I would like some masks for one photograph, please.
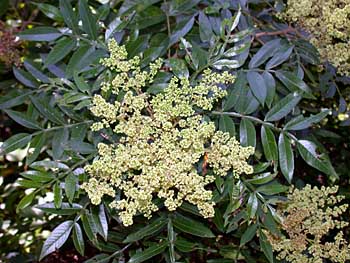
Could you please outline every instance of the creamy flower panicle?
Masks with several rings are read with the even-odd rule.
[[[113,197],[120,191],[121,198],[112,202],[110,206],[117,209],[122,222],[126,226],[132,225],[134,215],[141,214],[148,218],[159,209],[154,200],[161,199],[168,211],[174,211],[185,201],[197,206],[204,218],[214,217],[214,203],[212,199],[212,191],[205,188],[215,180],[215,176],[225,176],[231,171],[236,179],[243,173],[250,174],[254,169],[246,162],[250,155],[254,153],[254,148],[240,146],[239,142],[227,133],[217,131],[213,122],[206,122],[197,111],[211,110],[214,104],[226,95],[226,91],[217,85],[234,83],[235,77],[227,73],[216,73],[209,70],[204,71],[202,78],[196,86],[191,86],[188,79],[180,79],[173,77],[167,87],[162,93],[152,96],[143,92],[142,89],[151,83],[162,65],[162,61],[158,60],[150,65],[148,71],[141,70],[139,64],[141,60],[137,57],[128,60],[125,48],[113,40],[109,43],[110,57],[102,60],[102,64],[117,74],[113,80],[102,84],[102,91],[117,94],[122,91],[125,95],[121,101],[108,102],[100,95],[94,95],[91,112],[101,120],[92,125],[92,130],[98,131],[104,128],[112,129],[119,139],[114,143],[98,145],[98,157],[92,164],[85,167],[90,177],[88,181],[81,186],[88,194],[92,203],[96,205],[100,203],[104,194]],[[199,163],[205,160],[202,168],[212,168],[213,173],[200,171]]]
[[[337,66],[339,74],[350,75],[350,0],[326,0],[322,1],[316,0],[288,0],[285,12],[280,15],[282,18],[298,24],[311,33],[311,42],[317,47],[320,54],[324,59],[328,59],[336,68]]]
[[[341,229],[350,223],[342,221],[338,218],[348,209],[348,204],[339,204],[345,197],[337,194],[338,187],[323,187],[319,188],[308,185],[300,190],[293,188],[288,196],[289,201],[286,206],[282,206],[277,210],[282,216],[283,222],[282,227],[285,235],[281,237],[277,237],[267,233],[273,248],[277,253],[277,258],[281,260],[283,259],[288,262],[299,263],[321,263],[325,260],[342,263],[350,259],[350,245],[344,238],[343,233]],[[333,241],[328,239],[331,232],[336,233]]]

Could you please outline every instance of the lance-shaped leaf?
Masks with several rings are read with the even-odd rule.
[[[45,60],[45,66],[51,65],[56,63],[60,61],[70,53],[76,45],[76,41],[73,39],[67,38],[63,38],[55,45],[49,53]]]
[[[254,96],[255,96],[262,106],[266,103],[265,102],[267,95],[267,88],[264,79],[261,74],[257,73],[259,72],[249,71],[247,74],[247,78],[249,83],[250,89],[251,89]]]
[[[255,147],[256,145],[256,133],[254,125],[250,120],[246,119],[242,119],[240,125],[240,142],[242,146],[251,146]]]
[[[87,0],[79,0],[79,14],[82,21],[82,26],[84,30],[93,40],[97,39],[97,22],[89,7],[88,2]]]
[[[311,115],[311,116],[306,118],[301,115],[292,119],[285,125],[284,130],[302,130],[307,128],[311,126],[312,124],[317,123],[324,119],[330,112],[329,110],[325,110],[315,115]]]
[[[27,128],[32,129],[42,129],[38,123],[34,120],[25,114],[21,112],[10,110],[5,110],[5,111],[9,117],[21,125]]]
[[[234,136],[235,134],[235,125],[231,117],[226,115],[221,115],[219,121],[219,129],[222,131],[230,133],[231,136]]]
[[[183,232],[196,236],[210,238],[216,237],[215,236],[209,228],[200,222],[194,220],[184,216],[180,214],[176,214],[175,218],[173,219],[173,223],[174,227]]]
[[[265,156],[268,161],[274,161],[276,164],[278,160],[278,152],[277,145],[274,133],[272,131],[269,127],[263,125],[261,128],[261,139]]]
[[[11,137],[4,142],[0,147],[0,155],[1,155],[14,151],[14,150],[22,148],[27,145],[30,141],[32,137],[32,135],[30,134],[24,133],[20,133]]]
[[[301,99],[300,95],[298,93],[294,93],[288,95],[275,104],[268,112],[265,117],[265,121],[277,121],[288,115],[299,102]]]
[[[271,57],[281,48],[281,44],[280,39],[274,39],[264,44],[259,50],[252,58],[249,64],[249,68],[255,68],[259,66],[264,63],[267,59]]]
[[[39,260],[41,260],[47,255],[57,250],[58,249],[65,243],[69,236],[73,226],[73,221],[69,220],[64,222],[59,225],[53,230],[51,234],[45,242],[42,248]]]
[[[21,39],[31,41],[52,41],[62,36],[62,33],[55,28],[53,27],[41,26],[43,27],[34,27],[34,28],[23,31],[17,35],[21,38]]]
[[[128,263],[140,263],[152,258],[157,255],[163,252],[168,246],[168,242],[163,242],[158,244],[150,246],[150,247],[140,252],[135,253],[129,260]]]
[[[278,147],[279,153],[279,161],[282,173],[288,182],[291,183],[293,177],[294,171],[294,156],[292,148],[290,139],[283,133],[281,133],[279,137]]]
[[[167,221],[164,217],[160,217],[152,222],[153,223],[148,224],[142,228],[133,233],[129,234],[123,242],[124,243],[129,243],[142,239],[147,236],[150,236],[160,231],[164,228],[167,223]]]
[[[80,225],[78,223],[74,223],[73,236],[73,242],[75,247],[80,254],[84,256],[85,248],[85,244],[82,231]]]
[[[307,163],[311,166],[330,176],[333,176],[334,178],[338,178],[338,176],[335,171],[329,160],[328,156],[325,154],[318,154],[316,150],[317,148],[316,144],[310,141],[306,140],[298,140],[297,143],[297,148],[300,154],[305,161]]]

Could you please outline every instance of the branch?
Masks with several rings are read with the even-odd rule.
[[[299,36],[299,34],[297,30],[298,29],[296,29],[292,27],[289,27],[283,30],[274,31],[270,32],[260,32],[255,34],[255,37],[258,38],[263,37],[261,36],[266,36],[283,35],[287,35],[287,34],[292,32]]]

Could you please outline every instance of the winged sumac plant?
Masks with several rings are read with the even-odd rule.
[[[57,2],[34,3],[36,8],[53,21],[51,26],[38,26],[19,32],[18,37],[36,51],[24,58],[23,67],[13,67],[13,75],[23,86],[0,99],[0,107],[11,119],[23,126],[23,132],[14,135],[0,146],[1,155],[22,148],[27,149],[24,172],[18,182],[22,187],[30,189],[17,206],[18,211],[32,205],[61,221],[44,243],[41,251],[40,260],[61,247],[71,236],[76,250],[83,256],[90,246],[99,251],[89,262],[234,262],[274,262],[273,248],[282,259],[277,240],[288,240],[282,206],[291,184],[303,185],[304,170],[315,170],[327,176],[327,181],[334,183],[338,178],[325,149],[311,131],[332,111],[309,108],[323,93],[316,77],[319,58],[317,51],[298,31],[276,17],[280,4],[271,6],[262,1],[111,1],[102,5],[99,1],[77,1],[61,0]],[[53,193],[53,202],[37,205],[38,197],[49,192]],[[343,254],[346,246],[340,233],[335,242],[341,242]],[[334,189],[325,191],[323,198],[335,193]]]

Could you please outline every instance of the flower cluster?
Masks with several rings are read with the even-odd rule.
[[[255,150],[251,147],[241,147],[239,143],[227,133],[217,131],[213,122],[205,122],[200,112],[212,109],[214,103],[227,94],[217,85],[232,83],[235,78],[226,72],[221,74],[208,70],[203,73],[203,77],[195,87],[191,86],[188,79],[180,79],[173,77],[167,87],[162,93],[152,96],[143,92],[142,89],[151,83],[163,64],[159,60],[150,65],[148,72],[141,70],[139,64],[140,59],[136,57],[128,60],[125,48],[117,45],[115,41],[111,41],[109,47],[111,54],[109,58],[103,59],[102,63],[117,74],[110,83],[103,83],[102,90],[118,94],[124,94],[119,101],[107,102],[101,95],[95,95],[91,112],[101,120],[92,126],[92,130],[111,129],[116,142],[106,144],[101,142],[98,146],[99,157],[91,164],[84,168],[91,177],[82,187],[87,192],[93,204],[99,204],[103,195],[118,196],[109,206],[118,209],[121,220],[125,226],[133,225],[133,217],[139,213],[149,218],[153,212],[159,209],[155,201],[160,199],[169,211],[173,211],[185,201],[197,206],[203,217],[212,217],[214,213],[214,204],[212,200],[212,191],[205,188],[215,180],[215,176],[225,176],[231,171],[237,179],[241,173],[253,173],[252,167],[247,163],[247,159]],[[213,168],[211,172],[207,172],[206,166]]]
[[[286,207],[280,207],[279,212],[283,217],[282,229],[286,232],[284,237],[275,237],[269,234],[269,239],[274,250],[278,252],[277,259],[284,259],[289,262],[302,263],[322,263],[326,258],[334,262],[344,262],[350,259],[350,246],[344,238],[341,229],[349,224],[343,221],[339,220],[340,215],[344,213],[348,207],[348,204],[339,205],[338,203],[342,201],[344,197],[336,195],[338,187],[330,187],[312,188],[309,184],[301,190],[292,189],[288,197],[290,201]],[[332,233],[338,232],[332,240],[329,235],[332,230]]]
[[[321,3],[317,0],[288,0],[286,11],[282,15],[283,18],[296,23],[305,28],[312,34],[311,42],[317,47],[322,57],[328,60],[337,67],[340,73],[346,75],[350,75],[350,0],[326,0]]]

